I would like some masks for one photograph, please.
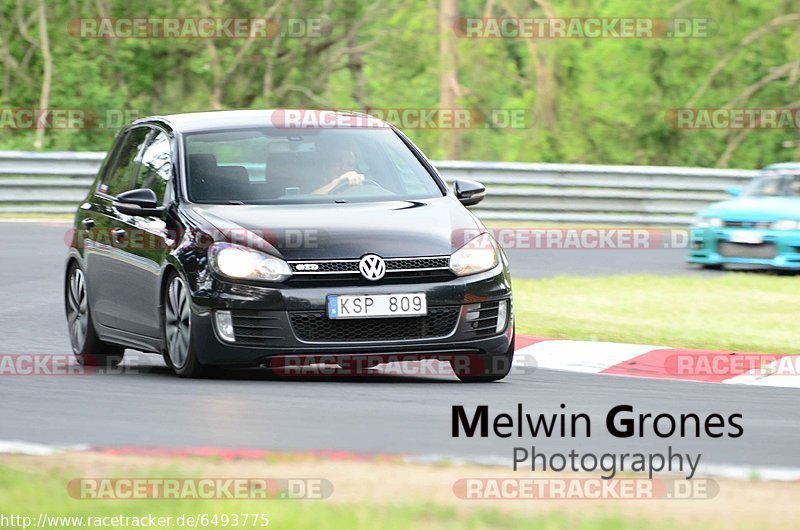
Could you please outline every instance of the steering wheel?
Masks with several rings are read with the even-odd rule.
[[[332,194],[338,194],[342,192],[346,189],[353,186],[348,180],[343,180],[331,189],[329,193]],[[382,190],[386,190],[379,183],[372,179],[365,179],[363,183],[358,186],[371,186],[376,187]]]

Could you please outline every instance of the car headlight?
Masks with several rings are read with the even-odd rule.
[[[498,265],[499,261],[499,250],[496,243],[489,233],[485,233],[473,239],[450,256],[450,268],[452,272],[458,276],[464,276],[478,273],[490,270]]]
[[[800,221],[794,220],[790,220],[787,219],[783,220],[779,220],[774,222],[770,225],[771,229],[778,230],[800,230]]]
[[[280,282],[289,278],[292,273],[290,266],[281,259],[244,246],[222,242],[212,244],[209,250],[209,259],[215,270],[226,277],[234,279],[259,280],[275,282]]]
[[[696,216],[693,221],[692,224],[697,227],[721,227],[725,224],[721,218],[713,217],[708,217]]]

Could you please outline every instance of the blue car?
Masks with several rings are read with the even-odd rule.
[[[721,268],[726,265],[745,265],[787,270],[800,270],[800,163],[783,163],[766,166],[762,174],[743,188],[730,188],[726,191],[735,198],[712,204],[700,212],[692,223],[688,261],[709,268]]]

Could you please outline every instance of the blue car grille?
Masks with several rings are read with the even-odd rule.
[[[753,244],[743,244],[724,241],[718,243],[718,253],[722,256],[736,258],[765,259],[773,259],[776,255],[776,250],[775,245],[771,243]]]
[[[764,229],[768,229],[772,223],[767,221],[724,221],[724,226],[730,228],[743,228]]]

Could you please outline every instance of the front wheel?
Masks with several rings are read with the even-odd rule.
[[[78,363],[83,366],[113,368],[120,364],[124,356],[124,348],[120,346],[107,344],[99,339],[95,331],[90,308],[84,272],[77,263],[72,263],[69,268],[65,285],[65,305],[68,328],[72,349]]]
[[[191,313],[191,306],[190,295],[186,283],[177,273],[173,273],[168,282],[163,297],[162,305],[164,309],[162,321],[163,353],[165,362],[179,377],[193,378],[206,376],[208,372],[208,367],[200,363],[197,357],[192,338]]]
[[[506,377],[510,371],[512,366],[515,346],[515,336],[511,342],[506,352],[502,354],[482,357],[471,357],[468,362],[462,362],[458,359],[451,359],[450,363],[453,370],[460,381],[465,382],[473,383],[498,381]]]

